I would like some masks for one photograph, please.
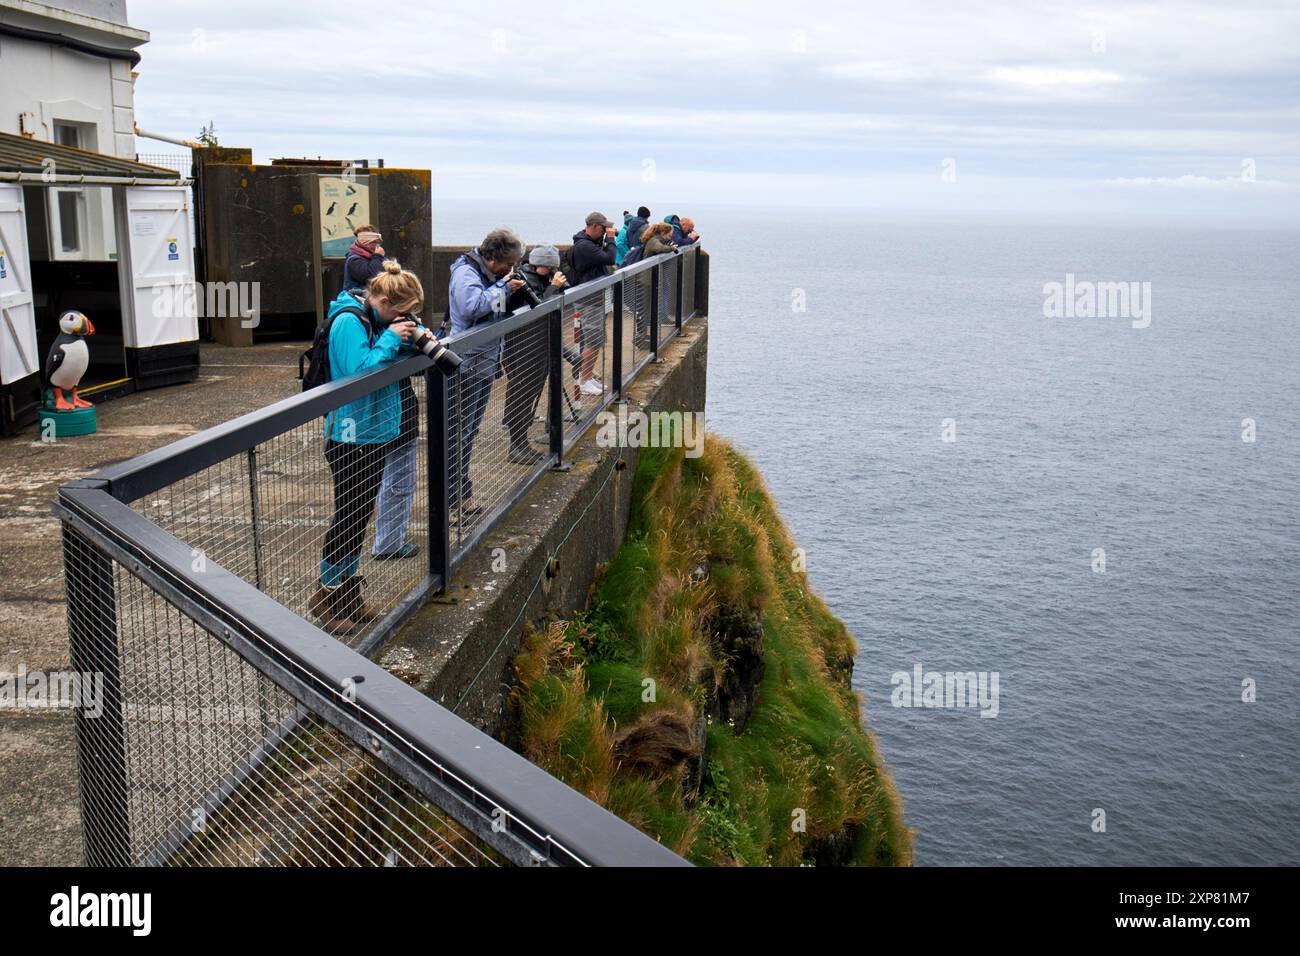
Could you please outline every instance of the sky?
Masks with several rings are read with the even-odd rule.
[[[129,21],[152,33],[137,70],[136,119],[142,129],[189,138],[210,120],[222,144],[251,147],[258,163],[282,156],[365,158],[432,170],[435,199],[592,199],[620,208],[701,203],[868,209],[884,214],[987,215],[1090,221],[1130,218],[1293,228],[1300,224],[1300,2],[1200,3],[766,2],[391,4],[231,0],[218,4],[128,0]],[[169,148],[140,140],[140,150]]]

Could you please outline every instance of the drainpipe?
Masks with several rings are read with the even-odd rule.
[[[0,171],[0,182],[9,182],[52,185],[71,185],[92,186],[97,185],[120,186],[150,185],[159,186],[177,186],[189,184],[190,180],[178,174],[175,179],[143,178],[124,176],[85,174],[54,174],[14,171]]]
[[[139,137],[152,139],[190,148],[205,148],[204,144],[195,141],[177,138],[142,130],[138,125],[134,125],[134,134]]]
[[[133,49],[123,49],[108,47],[59,33],[22,27],[8,23],[0,23],[0,34],[30,41],[58,46],[95,56],[115,60],[127,60],[133,68],[139,64],[141,57],[140,53]]]

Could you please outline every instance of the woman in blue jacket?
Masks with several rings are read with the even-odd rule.
[[[325,424],[325,455],[334,479],[334,514],[323,545],[318,588],[307,606],[324,629],[335,635],[347,634],[378,616],[364,602],[359,566],[366,531],[379,492],[386,454],[401,432],[402,404],[398,383],[390,384],[328,413]],[[395,362],[417,326],[407,317],[423,308],[424,294],[418,278],[393,260],[384,260],[383,270],[370,280],[365,290],[343,291],[330,305],[328,343],[331,379],[338,380]]]

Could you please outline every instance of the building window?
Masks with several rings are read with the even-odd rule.
[[[57,144],[79,148],[85,148],[82,144],[83,138],[81,125],[77,124],[54,121],[54,139]]]
[[[53,227],[51,231],[51,256],[55,259],[87,259],[103,257],[102,214],[98,205],[102,202],[100,189],[92,187],[69,187],[53,187],[50,191],[50,215]],[[91,151],[96,151],[98,134],[95,124],[55,119],[52,124],[53,139],[56,144]]]
[[[85,197],[82,190],[56,190],[57,211],[59,226],[59,240],[61,251],[68,254],[79,253],[82,248],[82,223],[85,212]]]

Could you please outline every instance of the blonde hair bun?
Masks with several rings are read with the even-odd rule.
[[[403,269],[397,260],[386,257],[383,261],[383,271],[377,274],[370,279],[367,287],[369,294],[386,297],[394,307],[403,312],[417,311],[423,308],[424,300],[424,292],[419,279],[415,274]]]

